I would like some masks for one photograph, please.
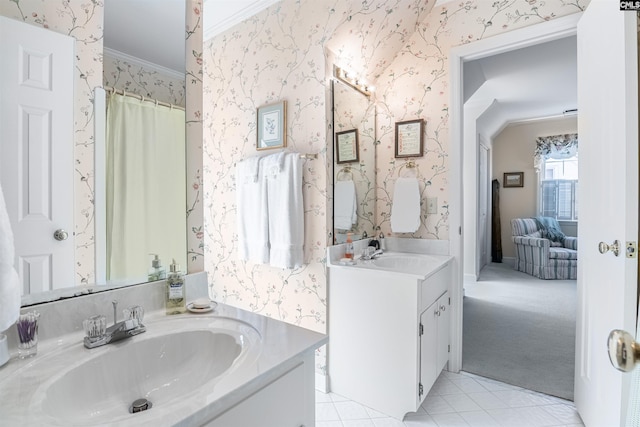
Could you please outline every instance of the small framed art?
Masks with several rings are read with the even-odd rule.
[[[336,133],[336,158],[338,164],[342,163],[359,162],[358,132],[357,129],[353,129]]]
[[[512,187],[523,187],[523,180],[524,172],[508,172],[503,174],[503,187],[507,188]]]
[[[258,108],[257,113],[257,150],[271,149],[278,148],[282,148],[286,146],[286,101],[280,101],[280,102],[264,106]]]
[[[395,158],[412,157],[419,157],[423,156],[424,134],[424,120],[422,119],[400,122],[396,122],[395,127]]]

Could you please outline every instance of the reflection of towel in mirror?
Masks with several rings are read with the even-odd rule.
[[[416,178],[405,178],[401,177],[396,180],[394,191],[393,202],[391,212],[391,228],[392,232],[407,233],[415,232],[420,227],[420,198],[418,182]]]
[[[302,189],[302,160],[298,153],[287,153],[282,164],[281,172],[275,175],[267,174],[268,207],[270,252],[270,264],[275,267],[292,269],[303,265],[304,259],[303,249],[304,239],[304,211]],[[272,170],[269,166],[270,158],[274,157],[273,162],[279,163],[282,159],[276,155],[265,158],[264,166],[266,170]]]
[[[334,211],[334,228],[342,230],[350,230],[357,221],[357,202],[355,185],[353,180],[346,180],[344,181],[336,181],[335,188]]]
[[[4,198],[1,187],[0,188],[0,332],[9,328],[18,318],[21,303],[20,300],[21,295],[19,277],[14,267],[15,257],[15,252],[13,236]]]
[[[238,238],[238,259],[259,263],[269,263],[268,209],[267,204],[266,180],[261,170],[261,166],[265,159],[255,156],[236,163],[236,172],[237,226]]]

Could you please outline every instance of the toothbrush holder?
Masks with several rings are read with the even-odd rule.
[[[20,314],[16,324],[18,333],[18,356],[20,359],[24,359],[35,356],[37,354],[38,334],[38,324],[40,313],[36,311],[32,311]]]

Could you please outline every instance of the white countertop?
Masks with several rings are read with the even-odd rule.
[[[292,368],[301,355],[311,352],[328,342],[328,336],[220,303],[213,313],[166,316],[162,311],[150,312],[145,318],[146,334],[162,334],[168,326],[167,320],[177,319],[230,318],[249,324],[257,330],[260,336],[261,348],[256,360],[245,369],[235,371],[230,379],[218,383],[210,390],[199,390],[198,397],[193,399],[181,399],[179,404],[171,405],[171,411],[162,411],[161,407],[154,407],[141,418],[137,413],[135,420],[127,424],[118,421],[118,425],[198,425],[212,418],[240,401]],[[49,380],[62,370],[83,363],[88,357],[118,344],[111,344],[91,350],[85,349],[82,342],[84,332],[73,332],[60,337],[39,342],[37,356],[21,361],[13,353],[11,360],[0,368],[0,388],[3,399],[0,403],[0,424],[25,426],[68,425],[68,423],[53,419],[41,411],[43,390]],[[87,378],[87,381],[99,381],[100,373],[94,378]],[[193,380],[197,386],[198,374],[194,372]],[[124,341],[136,340],[135,336]]]
[[[365,260],[358,256],[355,260],[354,264],[349,264],[343,263],[339,260],[328,257],[327,264],[328,268],[354,269],[372,271],[378,274],[400,275],[404,277],[414,278],[420,280],[424,280],[446,266],[454,257],[447,255],[437,255],[403,252],[385,252],[374,260]],[[401,262],[394,265],[381,265],[375,260],[388,260],[391,258],[399,258],[407,262]]]

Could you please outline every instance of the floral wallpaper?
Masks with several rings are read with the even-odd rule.
[[[369,237],[374,237],[376,228],[375,205],[376,186],[375,167],[375,105],[371,99],[361,94],[347,85],[334,80],[333,85],[333,113],[334,129],[335,133],[356,129],[358,133],[358,162],[334,164],[334,182],[340,180],[353,180],[356,190],[357,203],[356,207],[357,221],[349,231],[354,233],[354,238],[359,239],[365,231]],[[347,230],[334,228],[335,243],[345,243]]]
[[[103,3],[98,0],[61,0],[53,1],[31,0],[0,0],[0,15],[15,19],[76,38],[75,50],[76,60],[75,67],[74,108],[74,128],[75,132],[74,143],[75,173],[74,197],[75,203],[76,285],[87,284],[94,282],[95,261],[94,256],[94,174],[93,151],[94,138],[93,123],[93,88],[102,85],[102,45]]]
[[[449,225],[448,188],[450,132],[449,125],[449,63],[448,52],[454,47],[518,28],[550,20],[562,16],[583,11],[589,0],[518,0],[486,1],[474,0],[448,3],[432,11],[382,74],[376,82],[377,136],[380,142],[377,152],[378,189],[377,194],[377,224],[385,234],[419,238],[448,240],[449,236]],[[425,118],[424,156],[416,159],[421,195],[421,226],[415,233],[407,234],[390,233],[390,216],[394,187],[400,168],[406,161],[394,158],[394,142],[395,122]],[[426,197],[438,197],[438,214],[426,214]]]
[[[191,273],[204,271],[204,250],[203,199],[202,195],[203,187],[203,130],[202,126],[203,96],[203,29],[202,20],[203,6],[201,0],[187,0],[186,33],[186,81],[185,79],[187,97],[186,114],[187,170],[187,226],[188,272]]]
[[[148,68],[141,65],[129,62],[123,59],[112,57],[105,53],[103,57],[103,78],[104,85],[109,86],[149,98],[179,106],[185,107],[185,82],[184,78],[177,78]]]
[[[421,214],[421,228],[407,237],[448,239],[449,111],[448,52],[452,47],[503,32],[578,12],[586,7],[588,0],[507,0],[487,2],[478,0],[451,2],[434,10],[432,1],[284,0],[204,43],[204,162],[203,166],[204,200],[204,262],[209,276],[212,297],[236,306],[320,331],[326,329],[326,298],[325,249],[333,240],[331,219],[333,151],[329,81],[333,64],[357,73],[375,86],[376,128],[376,196],[375,227],[390,235],[390,212],[395,181],[404,162],[394,159],[395,122],[422,118],[426,120],[424,156],[416,159],[422,199],[438,197],[438,214],[432,215]],[[288,148],[293,151],[319,153],[318,159],[305,161],[303,194],[305,201],[305,266],[295,270],[280,270],[237,260],[235,210],[234,166],[237,161],[255,154],[256,108],[280,100],[288,100]],[[320,353],[317,368],[322,371],[325,367]]]

